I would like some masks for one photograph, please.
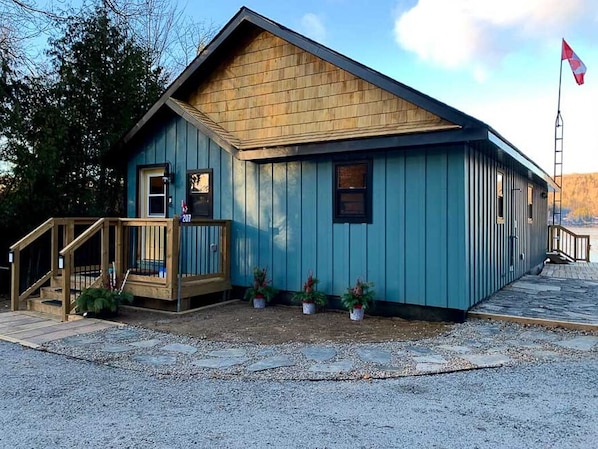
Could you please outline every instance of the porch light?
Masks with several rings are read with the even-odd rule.
[[[58,269],[64,269],[64,257],[63,255],[59,255],[58,260]]]
[[[167,162],[164,167],[164,172],[162,178],[164,184],[174,183],[174,175],[175,174],[170,171],[170,163]]]
[[[14,263],[14,253],[13,251],[9,251],[8,256],[8,261],[10,264]]]

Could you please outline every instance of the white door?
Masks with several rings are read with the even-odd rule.
[[[166,193],[166,185],[163,180],[164,167],[154,168],[142,169],[139,177],[140,187],[139,185],[140,218],[166,218],[166,212],[167,202]],[[164,266],[165,258],[165,247],[166,227],[157,225],[143,226],[141,234],[141,260],[146,264],[146,268],[153,273],[157,272]]]

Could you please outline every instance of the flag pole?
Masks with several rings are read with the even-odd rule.
[[[553,207],[552,222],[553,226],[557,224],[561,226],[561,196],[562,190],[561,186],[562,182],[563,142],[563,121],[560,108],[561,104],[562,69],[563,63],[563,59],[564,37],[562,41],[561,51],[559,77],[558,95],[557,114],[555,122],[555,140],[554,147],[555,151],[554,160],[554,175],[553,179],[559,189],[558,193],[555,189],[553,193]],[[558,216],[558,224],[556,218],[557,214]]]

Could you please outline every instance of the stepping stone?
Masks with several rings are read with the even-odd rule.
[[[554,343],[554,344],[565,348],[572,349],[580,351],[588,351],[592,350],[594,346],[598,343],[598,337],[592,336],[583,336],[575,338]]]
[[[446,364],[447,360],[443,357],[440,355],[429,355],[427,356],[421,356],[415,357],[413,358],[415,362],[419,363],[432,364]]]
[[[558,286],[548,285],[545,283],[534,283],[522,281],[517,281],[510,285],[513,288],[525,290],[529,290],[537,292],[546,291],[560,291],[562,287]]]
[[[344,360],[326,364],[317,364],[310,367],[308,371],[312,372],[337,373],[350,371],[353,367],[353,363],[348,360]]]
[[[233,357],[229,358],[221,357],[215,357],[209,358],[196,360],[191,363],[192,366],[206,368],[219,369],[224,368],[228,368],[233,366],[242,364],[249,360],[247,357]]]
[[[74,337],[69,337],[62,340],[63,343],[66,344],[74,346],[85,346],[101,342],[102,341],[98,338],[82,336],[72,336]]]
[[[391,355],[390,351],[373,348],[361,348],[356,351],[359,358],[364,362],[369,363],[386,364],[390,364],[391,360]]]
[[[259,351],[257,355],[261,357],[266,356],[270,356],[275,354],[275,350],[271,348],[267,348],[260,351]]]
[[[117,329],[111,330],[105,333],[105,337],[111,340],[117,341],[121,341],[131,339],[135,339],[139,337],[140,333],[138,330],[123,328],[125,329]]]
[[[108,344],[103,346],[101,349],[103,352],[114,353],[123,353],[129,351],[131,351],[133,348],[128,345],[112,344]]]
[[[289,357],[285,356],[276,356],[259,361],[247,367],[247,370],[253,372],[284,367],[294,366],[295,364]]]
[[[328,360],[336,356],[338,352],[334,349],[325,347],[317,346],[310,346],[302,349],[302,354],[309,360],[316,361],[320,362]]]
[[[498,346],[496,347],[488,348],[486,351],[486,353],[503,353],[509,350],[511,348],[507,346]]]
[[[418,363],[416,366],[416,370],[420,372],[440,372],[444,369],[445,365],[446,364],[428,363]]]
[[[197,348],[193,346],[184,344],[174,343],[173,344],[169,344],[161,348],[162,350],[180,353],[189,355],[193,354],[197,352]]]
[[[172,355],[151,355],[139,354],[131,357],[132,360],[144,365],[155,366],[157,367],[171,365],[176,363],[176,356]]]
[[[501,354],[469,354],[460,356],[471,363],[477,367],[496,367],[501,366],[507,363],[511,360],[507,355]]]
[[[561,357],[561,355],[553,351],[545,350],[534,350],[536,351],[531,351],[530,354],[531,355],[537,358],[544,359],[556,359]]]
[[[406,349],[410,352],[419,355],[425,355],[432,354],[433,352],[430,348],[426,347],[414,346],[408,346]]]
[[[232,358],[238,358],[246,356],[246,350],[242,348],[228,348],[230,349],[215,350],[208,353],[207,355],[211,357]]]
[[[130,346],[133,346],[137,348],[150,348],[154,347],[160,343],[160,340],[156,339],[151,339],[149,340],[145,340],[129,343]]]
[[[523,340],[546,341],[557,341],[560,337],[556,334],[539,331],[524,331],[519,334],[519,338]]]
[[[457,353],[462,354],[468,353],[472,351],[472,349],[466,346],[452,345],[440,345],[436,347],[442,349],[449,351]]]

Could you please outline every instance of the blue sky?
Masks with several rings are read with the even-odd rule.
[[[561,42],[563,36],[588,68],[584,85],[577,86],[566,60],[563,64],[561,110],[564,121],[563,173],[598,172],[598,115],[595,111],[598,100],[598,51],[593,43],[598,41],[598,2],[594,0],[381,0],[244,0],[189,0],[185,10],[197,20],[205,20],[221,27],[244,5],[347,56],[487,123],[552,175],[554,156],[554,124],[557,108]]]

